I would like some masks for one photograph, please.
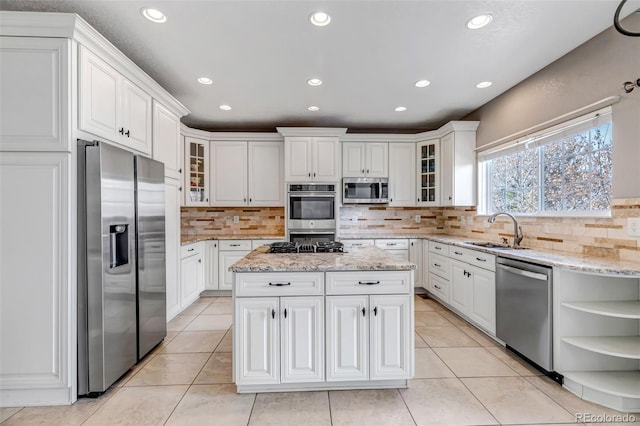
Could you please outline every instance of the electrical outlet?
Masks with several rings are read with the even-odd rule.
[[[631,236],[640,236],[640,218],[628,218],[627,220],[628,234]]]
[[[462,225],[466,224],[466,218],[465,216],[461,216],[460,219],[461,224],[464,224]]]
[[[415,221],[416,223],[420,223],[421,221],[421,215],[415,215]]]
[[[233,216],[233,223],[237,223],[235,224],[239,223],[239,216]]]
[[[358,222],[358,217],[359,216],[356,215],[352,216],[352,222]]]
[[[278,222],[280,221],[280,216],[278,215],[276,216],[275,217],[275,221]]]

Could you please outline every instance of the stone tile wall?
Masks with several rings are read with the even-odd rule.
[[[358,238],[359,236],[368,238],[396,236],[420,236],[444,232],[443,209],[438,208],[370,206],[347,206],[340,208],[338,224],[338,235],[344,238]],[[416,215],[420,215],[420,223],[415,222]],[[357,216],[357,221],[352,220]]]
[[[240,207],[236,208],[228,207],[217,208],[213,207],[182,207],[181,212],[181,232],[183,239],[188,236],[196,236],[216,238],[223,237],[230,238],[235,237],[252,238],[284,236],[285,227],[284,207],[266,207],[262,208]],[[239,217],[239,223],[233,223],[234,215]]]

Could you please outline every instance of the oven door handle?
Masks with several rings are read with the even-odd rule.
[[[300,197],[324,197],[328,198],[335,199],[335,193],[289,193],[289,197],[291,198]]]

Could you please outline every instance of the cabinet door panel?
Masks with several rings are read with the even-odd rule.
[[[312,167],[311,162],[312,151],[311,147],[312,143],[310,137],[287,137],[285,143],[285,177],[286,181],[306,181],[310,180],[312,175],[311,170]]]
[[[366,146],[366,150],[365,171],[367,176],[372,177],[388,177],[388,143],[384,142],[382,143],[368,143]]]
[[[247,143],[242,141],[237,142],[233,141],[223,142],[215,141],[211,143],[211,191],[212,205],[223,206],[242,206],[247,205],[248,200],[247,193]]]
[[[454,134],[450,133],[442,138],[440,143],[441,187],[441,205],[446,206],[454,205]]]
[[[369,322],[367,318],[369,314],[368,295],[360,296],[326,296],[326,321],[327,331],[326,335],[327,381],[369,380]]]
[[[180,182],[169,179],[165,179],[165,224],[166,246],[166,268],[167,320],[170,320],[180,312],[180,296],[179,292],[180,274],[180,203],[181,195],[179,190]]]
[[[158,102],[153,101],[153,158],[164,163],[165,167],[165,176],[176,179],[180,179],[182,167],[181,159],[180,128],[180,123],[179,118]]]
[[[237,362],[235,378],[237,385],[276,384],[280,382],[279,343],[279,302],[278,298],[236,298],[235,303],[235,323],[237,328],[233,332],[237,333],[236,342],[238,350],[234,355]]]
[[[149,95],[127,80],[123,78],[123,90],[122,126],[124,129],[124,134],[122,137],[122,143],[127,145],[136,150],[151,155],[151,131],[152,99]]]
[[[411,143],[391,143],[389,147],[389,206],[413,206],[416,204],[415,181],[415,144]]]
[[[200,272],[202,265],[201,255],[199,254],[181,260],[181,306],[186,307],[198,298],[200,292],[199,287],[202,280],[202,273]]]
[[[312,382],[324,382],[324,314],[323,297],[289,297],[281,299],[281,358],[281,383]]]
[[[233,290],[233,273],[227,269],[234,263],[246,256],[250,251],[219,251],[219,261],[218,282],[219,290]]]
[[[411,239],[409,243],[409,262],[415,263],[417,267],[414,273],[414,287],[423,287],[423,247],[422,240],[418,239]]]
[[[83,47],[80,47],[80,61],[81,65],[80,78],[80,88],[79,127],[83,130],[116,142],[120,142],[119,127],[119,116],[121,96],[120,91],[120,83],[121,75],[95,55]]]
[[[475,268],[471,271],[473,282],[473,310],[471,314],[472,319],[476,321],[479,325],[494,334],[495,334],[496,309],[495,304],[496,299],[495,288],[495,273]]]
[[[185,151],[184,155],[185,163],[184,167],[185,171],[185,188],[188,188],[185,192],[185,206],[208,206],[210,193],[209,162],[209,141],[189,137],[185,137],[184,145]]]
[[[219,268],[218,266],[219,258],[218,241],[206,241],[205,244],[206,261],[205,280],[205,290],[218,290],[219,288],[218,282]]]
[[[340,179],[340,146],[337,138],[333,137],[313,137],[313,161],[312,180],[320,182],[331,182]]]
[[[371,324],[370,353],[371,371],[370,376],[371,380],[390,379],[409,379],[411,372],[411,359],[413,332],[411,313],[411,295],[400,295],[378,296],[370,296],[370,312]]]
[[[364,177],[366,168],[364,163],[365,159],[365,144],[356,142],[345,142],[343,145],[343,153],[342,157],[343,161],[343,177]]]
[[[451,275],[450,304],[464,314],[469,315],[472,301],[472,280],[466,275],[470,268],[470,267],[464,263],[455,260],[451,260]]]
[[[249,142],[248,146],[249,166],[248,172],[249,192],[249,205],[256,206],[282,206],[284,205],[283,154],[284,146],[282,142]]]

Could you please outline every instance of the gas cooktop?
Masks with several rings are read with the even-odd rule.
[[[301,243],[287,242],[280,242],[272,243],[267,253],[340,253],[344,252],[344,245],[339,242],[334,241],[330,242]]]

